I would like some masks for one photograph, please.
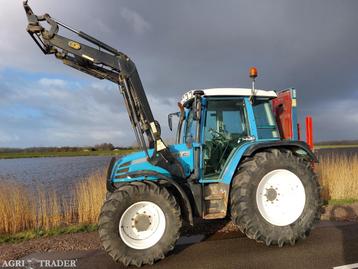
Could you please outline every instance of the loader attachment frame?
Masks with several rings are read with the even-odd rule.
[[[27,16],[28,22],[27,31],[44,54],[53,54],[65,64],[99,79],[105,79],[117,84],[123,96],[128,113],[136,138],[138,144],[146,154],[148,161],[154,165],[164,168],[174,177],[181,178],[185,178],[185,172],[183,166],[169,150],[161,137],[161,132],[159,123],[155,120],[149,104],[140,78],[134,63],[128,56],[114,48],[91,36],[81,31],[76,30],[58,21],[47,14],[40,16],[35,15],[26,0],[23,4]],[[67,29],[96,47],[94,47],[68,38],[58,34],[61,27]],[[150,156],[148,152],[148,148],[154,148],[154,153]],[[40,23],[46,23],[50,26],[48,30]]]

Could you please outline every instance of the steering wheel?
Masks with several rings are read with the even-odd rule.
[[[214,139],[220,139],[220,138],[224,140],[226,140],[227,139],[225,135],[224,134],[217,131],[212,128],[210,128],[209,131],[213,138]]]

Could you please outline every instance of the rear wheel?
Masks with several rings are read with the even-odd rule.
[[[179,236],[179,232],[182,222],[180,215],[180,208],[173,195],[168,192],[166,188],[157,185],[153,183],[138,182],[134,182],[120,188],[113,193],[109,194],[102,208],[99,220],[99,230],[100,238],[105,249],[110,256],[117,262],[121,262],[126,265],[135,265],[139,267],[144,264],[153,264],[156,260],[163,259],[168,251],[172,250]]]
[[[285,150],[272,149],[268,151],[258,153],[251,158],[247,159],[241,164],[233,181],[231,196],[231,214],[233,222],[239,226],[240,230],[250,238],[266,243],[266,245],[275,244],[282,246],[286,243],[294,244],[298,238],[304,238],[308,235],[314,224],[319,220],[321,211],[320,187],[316,176],[311,167],[311,163],[293,155],[291,151]]]

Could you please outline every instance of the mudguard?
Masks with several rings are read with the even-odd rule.
[[[319,162],[317,158],[314,153],[310,150],[309,146],[303,141],[293,141],[283,140],[280,140],[276,141],[271,141],[265,142],[255,143],[248,147],[243,156],[246,157],[252,156],[253,154],[259,150],[265,149],[268,148],[287,148],[292,149],[297,153],[301,155],[303,155],[299,153],[299,150],[303,150],[309,159],[314,162],[317,163]]]

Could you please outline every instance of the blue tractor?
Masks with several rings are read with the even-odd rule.
[[[231,88],[192,90],[185,93],[178,105],[178,111],[169,115],[169,125],[172,129],[172,118],[178,116],[175,145],[167,145],[161,137],[160,125],[154,118],[135,65],[127,55],[83,32],[75,30],[47,15],[39,16],[34,14],[25,1],[24,6],[29,23],[27,31],[45,54],[53,54],[67,65],[100,79],[106,79],[118,84],[125,101],[131,123],[141,151],[110,160],[106,184],[108,192],[99,217],[99,234],[104,248],[115,261],[138,266],[149,264],[161,259],[174,248],[184,221],[194,225],[194,217],[208,220],[229,217],[250,238],[268,245],[294,244],[298,239],[306,237],[320,217],[320,187],[312,166],[317,159],[305,142],[298,141],[292,118],[290,123],[293,134],[289,140],[282,133],[282,124],[277,124],[277,114],[273,113],[272,104],[277,97],[276,91],[255,90],[254,83],[257,71],[253,68],[249,74],[253,79],[252,89]],[[60,25],[88,42],[86,44],[58,35]],[[296,109],[295,91],[290,89],[292,110]],[[50,25],[49,29],[42,26],[41,22],[46,22]],[[278,106],[277,110],[286,108]]]

